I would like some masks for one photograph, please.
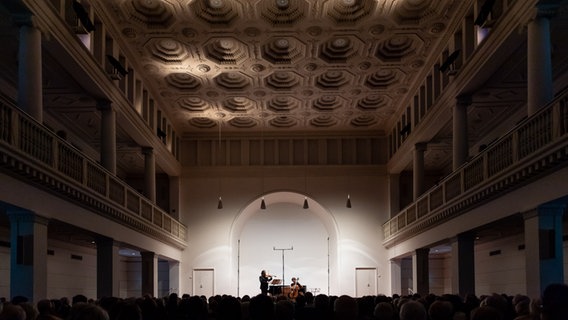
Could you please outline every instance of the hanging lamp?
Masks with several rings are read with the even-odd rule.
[[[221,118],[219,115],[218,127],[219,125],[218,141],[217,158],[219,158],[221,151],[220,153],[221,147]],[[218,194],[219,194],[218,198],[218,202],[217,209],[221,209],[223,208],[223,204],[221,194],[221,177],[219,177]]]

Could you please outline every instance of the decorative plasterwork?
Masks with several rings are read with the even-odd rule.
[[[109,10],[119,14],[115,22],[131,51],[145,53],[135,58],[148,71],[144,78],[151,91],[160,93],[163,108],[170,108],[180,135],[210,129],[213,134],[218,123],[224,124],[225,130],[244,131],[251,130],[258,131],[260,114],[266,112],[265,130],[293,129],[360,130],[383,132],[390,115],[396,114],[401,96],[407,93],[416,73],[435,53],[430,50],[445,30],[448,16],[454,8],[452,1],[426,0],[392,1],[358,0],[313,1],[301,0],[121,0],[119,4],[106,4]],[[216,115],[220,112],[224,115],[220,122]]]

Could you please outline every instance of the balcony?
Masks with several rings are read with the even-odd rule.
[[[439,182],[383,225],[384,239],[383,243],[387,248],[399,241],[405,240],[433,227],[444,223],[476,207],[502,196],[506,193],[568,165],[568,89],[564,89],[548,106],[544,107],[536,114],[525,120],[459,168]]]
[[[96,162],[86,157],[73,146],[14,106],[4,101],[0,101],[0,171],[47,191],[66,200],[74,202],[87,209],[148,236],[181,249],[186,248],[187,228],[183,225]]]

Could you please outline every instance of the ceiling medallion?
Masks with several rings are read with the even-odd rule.
[[[126,37],[132,39],[137,37],[137,33],[135,29],[133,28],[127,27],[122,30],[122,34]]]
[[[441,33],[444,29],[445,31],[446,25],[442,22],[437,22],[439,23],[435,23],[429,28],[430,33],[435,34]]]
[[[251,37],[255,37],[259,35],[260,35],[261,31],[257,28],[253,27],[249,27],[245,29],[244,28],[244,32],[247,36]]]
[[[251,70],[255,72],[261,72],[265,70],[267,68],[264,65],[260,64],[255,64],[251,66]]]
[[[211,66],[210,68],[209,66],[204,64],[201,64],[196,67],[197,70],[203,73],[206,73],[210,71],[211,70]]]
[[[307,33],[311,36],[317,36],[321,35],[323,31],[321,27],[317,26],[312,26],[307,29]]]

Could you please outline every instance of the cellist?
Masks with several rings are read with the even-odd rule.
[[[295,299],[299,296],[297,295],[303,295],[302,286],[299,282],[299,278],[293,277],[291,278],[290,291],[288,295],[289,298],[294,300]]]

